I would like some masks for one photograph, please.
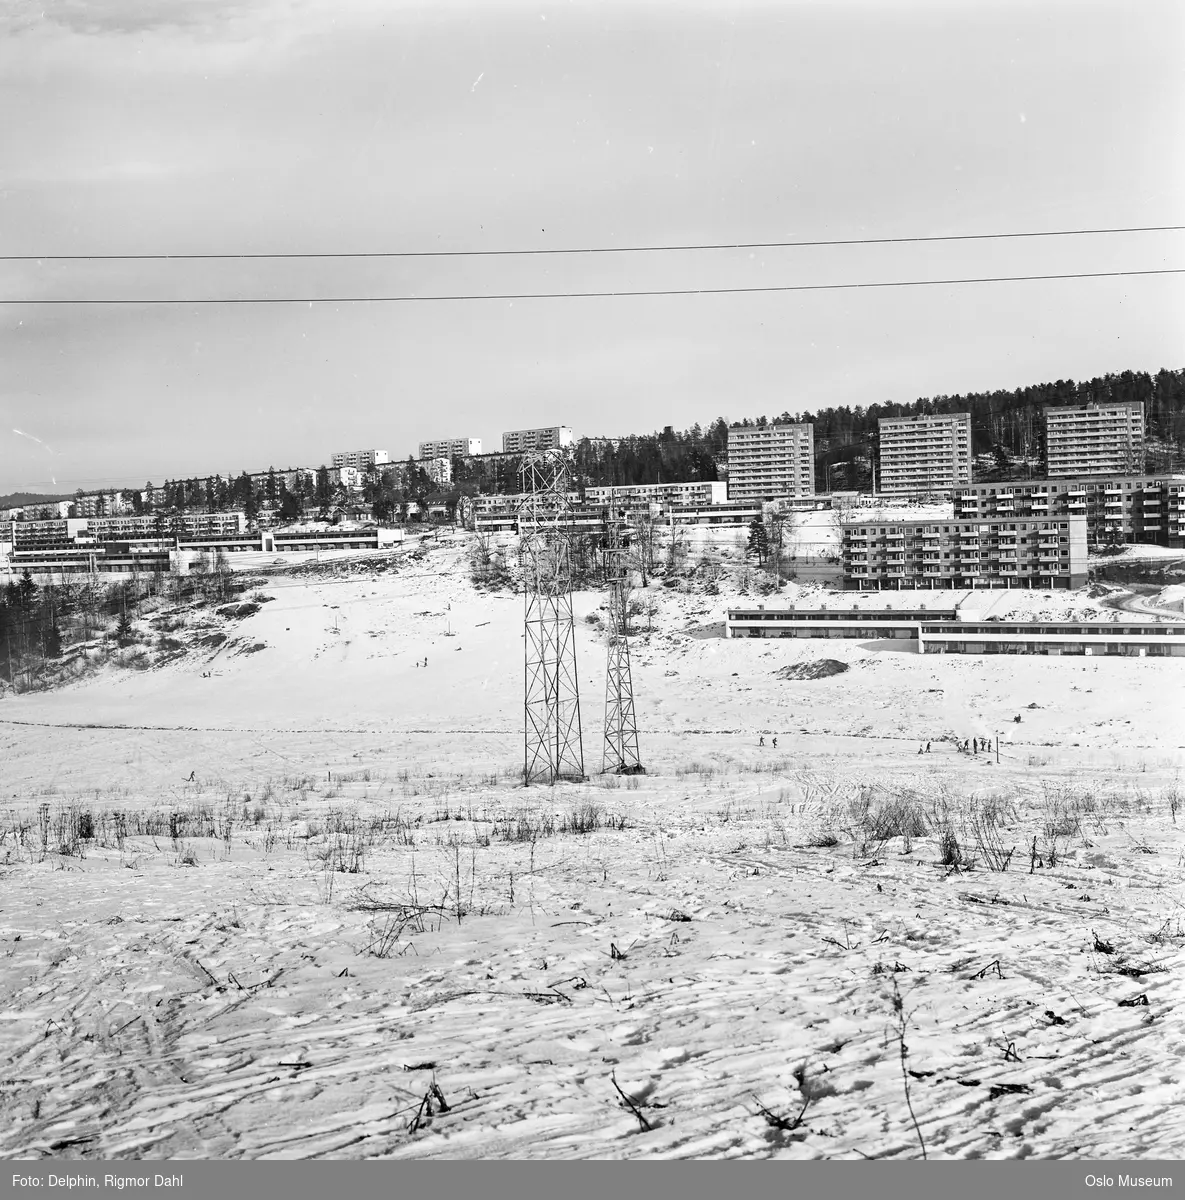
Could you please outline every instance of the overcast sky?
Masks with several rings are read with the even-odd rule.
[[[0,255],[205,254],[517,249],[897,237],[1183,223],[1185,4],[1144,3],[554,3],[373,0],[14,0],[0,20]],[[61,490],[324,462],[335,449],[377,446],[403,458],[425,437],[474,436],[498,450],[502,430],[562,422],[580,434],[610,435],[845,404],[853,405],[1185,364],[1185,276],[680,297],[248,305],[0,305],[0,490]],[[763,286],[1185,267],[1185,234],[1145,234],[943,244],[566,257],[0,264],[0,299],[402,296]]]

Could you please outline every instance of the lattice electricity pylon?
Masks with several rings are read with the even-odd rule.
[[[560,454],[545,452],[529,455],[521,470],[523,497],[519,507],[520,559],[523,571],[525,599],[524,640],[525,668],[524,709],[524,785],[585,779],[571,588],[570,543],[570,505],[567,492],[568,467]]]
[[[605,568],[609,591],[609,609],[604,740],[602,773],[641,774],[645,773],[640,761],[628,642],[627,571],[626,551],[620,546],[616,526],[610,526],[605,553]]]

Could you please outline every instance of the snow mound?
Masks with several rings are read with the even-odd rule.
[[[849,665],[837,660],[825,658],[790,665],[782,668],[775,673],[778,678],[790,680],[823,678],[840,674],[849,670]]]

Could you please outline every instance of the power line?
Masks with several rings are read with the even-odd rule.
[[[31,255],[0,255],[0,262],[114,261],[277,260],[333,259],[372,259],[555,256],[832,247],[860,245],[887,245],[1055,237],[1092,236],[1150,232],[1173,232],[1185,229],[1182,225],[944,235],[792,241],[649,245],[617,247],[580,247],[519,249],[346,252],[232,253]]]
[[[499,301],[661,297],[780,293],[941,286],[996,283],[1075,280],[1185,274],[1185,268],[1160,269],[919,280],[880,281],[848,283],[640,290],[528,293],[493,293],[471,294],[288,297],[223,297],[178,299],[156,298],[42,299],[0,299],[0,305],[36,305],[40,306],[89,305],[176,306],[195,305],[339,304]]]

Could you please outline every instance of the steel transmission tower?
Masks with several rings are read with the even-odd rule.
[[[609,608],[604,741],[602,773],[645,774],[640,762],[628,642],[628,613],[626,608],[627,570],[626,552],[620,544],[617,527],[611,523],[605,551],[605,571],[609,589]]]
[[[529,455],[521,470],[523,499],[519,508],[520,552],[525,594],[524,646],[525,660],[524,717],[524,785],[585,779],[571,588],[570,527],[567,465],[559,453],[543,452]]]

